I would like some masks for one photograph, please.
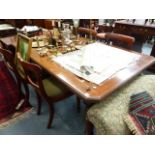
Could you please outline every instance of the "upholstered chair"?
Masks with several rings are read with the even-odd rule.
[[[127,49],[132,49],[132,47],[135,41],[135,38],[130,36],[116,33],[106,32],[108,33],[97,33],[96,38],[101,41],[104,41],[105,43],[119,47],[121,47]]]
[[[17,56],[17,58],[24,70],[26,76],[25,80],[35,89],[37,93],[38,103],[38,108],[37,113],[40,114],[41,106],[41,97],[43,97],[46,101],[48,105],[49,113],[49,117],[48,121],[47,128],[50,128],[53,120],[54,112],[54,104],[59,101],[64,99],[72,95],[73,95],[65,85],[64,85],[59,81],[56,78],[52,77],[47,79],[43,79],[42,76],[42,69],[39,65],[26,61],[22,58],[20,53],[18,53]]]
[[[24,106],[29,106],[29,91],[26,83],[25,82],[20,76],[16,67],[14,56],[14,55],[11,51],[1,48],[0,49],[0,53],[2,53],[5,59],[5,62],[7,66],[12,73],[13,74],[18,86],[18,90],[20,95],[20,100],[23,100]],[[24,93],[21,86],[21,85],[23,84],[24,86]]]

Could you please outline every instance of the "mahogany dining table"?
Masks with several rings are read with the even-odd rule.
[[[138,60],[137,60],[133,63],[129,64],[128,66],[121,70],[117,72],[112,76],[106,80],[104,81],[99,85],[95,85],[95,87],[89,82],[77,76],[54,61],[50,60],[48,56],[44,56],[42,57],[38,54],[37,49],[38,48],[32,48],[30,56],[31,60],[39,65],[50,74],[55,77],[59,80],[65,85],[74,93],[79,97],[85,101],[88,105],[91,105],[102,100],[113,92],[115,91],[130,81],[144,70],[151,65],[155,63],[155,58],[152,56],[150,56],[132,51],[128,51],[124,50],[124,52],[132,52],[140,56]],[[16,36],[11,36],[13,37],[1,38],[1,41],[7,45],[13,44],[12,45],[16,46]]]

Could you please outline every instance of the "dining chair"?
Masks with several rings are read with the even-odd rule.
[[[5,59],[5,62],[8,68],[14,75],[14,77],[17,83],[19,93],[20,97],[20,101],[24,100],[23,101],[23,106],[27,106],[31,105],[29,103],[28,96],[29,98],[29,91],[27,85],[20,76],[18,72],[14,61],[15,59],[14,60],[14,55],[11,51],[1,48],[0,49],[0,53],[2,53]],[[25,93],[23,93],[21,85],[23,82],[24,88]]]
[[[20,103],[20,99],[18,87],[17,83],[6,64],[5,59],[2,53],[0,51],[0,121],[2,118],[2,120],[14,113],[17,109],[16,109],[19,103]]]
[[[20,84],[20,82],[17,69],[16,68],[14,61],[14,58],[12,52],[8,50],[4,49],[0,47],[0,53],[2,53],[5,59],[6,64],[8,68],[12,71],[13,71],[14,75],[15,73],[16,80],[19,86]]]
[[[96,37],[97,39],[105,42],[106,43],[111,45],[111,44],[115,46],[120,47],[127,49],[131,49],[135,41],[135,38],[130,36],[116,33],[112,33],[108,32],[106,33],[97,33]]]
[[[16,49],[15,58],[14,62],[16,66],[19,78],[21,82],[24,86],[25,92],[25,97],[28,104],[29,102],[29,90],[28,85],[25,80],[25,75],[24,71],[22,67],[19,63],[16,56],[17,52],[19,52],[24,60],[28,61],[30,60],[30,56],[32,45],[32,38],[30,38],[23,34],[19,33],[17,35],[17,44]]]
[[[137,94],[141,92],[147,92],[153,97],[155,97],[155,84],[154,86],[155,80],[155,75],[139,75],[138,77],[126,84],[121,88],[117,90],[103,100],[97,103],[88,109],[87,114],[86,133],[89,134],[93,134],[94,128],[96,129],[96,134],[115,135],[121,135],[132,134],[124,120],[124,116],[128,115],[130,101],[130,97],[134,94]]]
[[[14,58],[15,56],[15,52],[16,50],[14,46],[12,45],[7,45],[2,41],[0,39],[0,47],[4,49],[8,50],[13,53]]]
[[[95,30],[87,28],[82,27],[78,27],[80,28],[77,28],[77,34],[78,34],[83,37],[85,37],[85,36],[89,38],[91,37],[95,39],[96,37],[97,32]]]
[[[26,78],[25,80],[36,90],[37,94],[38,104],[38,108],[37,113],[40,114],[41,110],[41,97],[43,97],[46,101],[48,103],[49,117],[48,121],[47,128],[50,128],[53,120],[54,114],[54,105],[55,103],[64,99],[72,95],[74,95],[67,89],[68,88],[59,81],[53,77],[46,79],[42,79],[42,69],[39,65],[25,61],[22,57],[20,53],[17,53],[17,58],[22,66],[25,72]]]

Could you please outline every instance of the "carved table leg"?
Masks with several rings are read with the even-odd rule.
[[[150,55],[154,57],[155,57],[155,40],[152,48],[151,53]],[[147,69],[150,71],[155,73],[155,64],[151,66]]]

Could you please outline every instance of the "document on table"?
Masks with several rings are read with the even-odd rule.
[[[128,66],[129,64],[134,62],[139,59],[140,56],[137,54],[129,52],[113,47],[100,43],[94,43],[85,46],[79,50],[69,53],[54,58],[54,60],[66,69],[67,69],[77,75],[89,81],[99,85],[101,83],[105,80],[109,78],[114,74],[120,70]]]

